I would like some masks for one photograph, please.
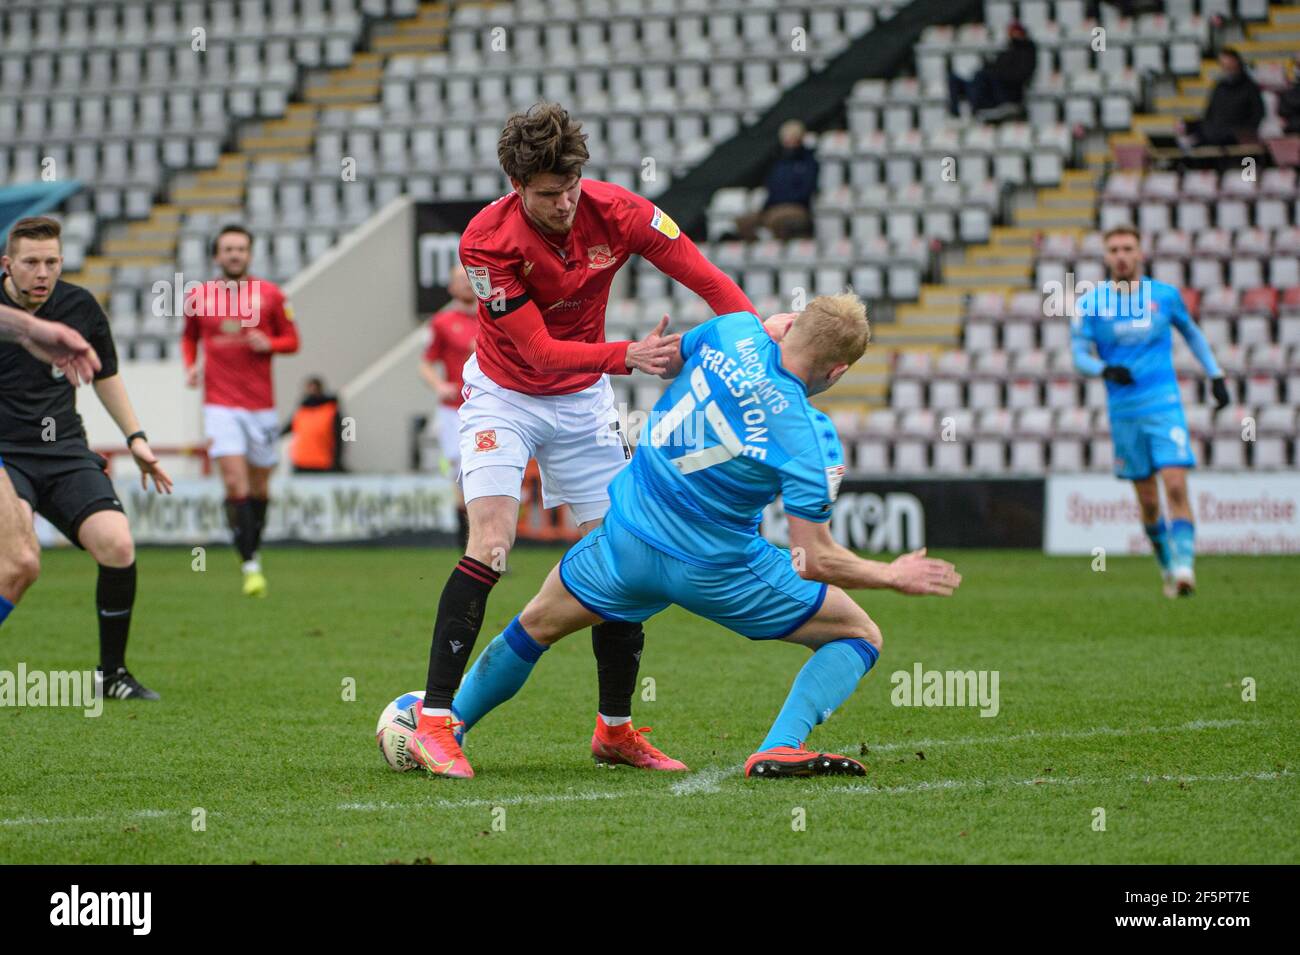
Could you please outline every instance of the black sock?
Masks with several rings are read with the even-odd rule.
[[[267,498],[251,497],[249,500],[253,516],[253,532],[252,549],[255,554],[259,550],[266,521],[266,516],[269,502]]]
[[[632,698],[636,685],[642,649],[644,645],[644,632],[641,623],[607,621],[592,627],[592,644],[597,663],[599,694],[599,713],[609,717],[630,717]]]
[[[253,540],[254,536],[254,514],[250,499],[246,498],[226,498],[225,503],[226,518],[234,536],[234,545],[242,560],[246,562],[252,559],[255,549]]]
[[[469,556],[463,556],[451,575],[442,593],[432,639],[424,705],[425,709],[449,709],[464,672],[483,622],[487,598],[501,574]]]
[[[96,593],[96,604],[99,627],[101,668],[109,675],[125,664],[125,654],[133,606],[135,598],[137,577],[135,562],[123,568],[99,565]]]

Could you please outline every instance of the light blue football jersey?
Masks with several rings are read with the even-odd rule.
[[[1113,282],[1102,282],[1079,297],[1071,328],[1074,363],[1081,373],[1098,376],[1107,364],[1127,367],[1135,380],[1129,386],[1106,382],[1110,418],[1115,419],[1135,418],[1182,405],[1173,362],[1171,329],[1177,327],[1210,377],[1221,375],[1207,340],[1187,312],[1177,287],[1144,277],[1134,292],[1120,295]]]
[[[780,493],[786,513],[819,523],[828,520],[846,466],[841,446],[830,419],[810,405],[804,384],[781,366],[779,348],[753,313],[741,312],[716,317],[682,337],[683,369],[653,408],[630,465],[610,484],[611,517],[645,542],[690,563],[706,566],[743,565],[763,547],[758,528],[764,508]]]

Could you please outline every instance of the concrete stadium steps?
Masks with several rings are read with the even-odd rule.
[[[250,124],[242,130],[239,139],[240,152],[254,159],[262,159],[271,155],[295,158],[306,154],[313,146],[318,120],[318,107],[313,104],[291,103],[284,118]]]
[[[80,272],[65,275],[66,280],[86,287],[107,307],[114,270],[120,267],[144,267],[166,272],[175,268],[179,231],[185,216],[207,213],[237,222],[243,218],[249,168],[253,161],[289,161],[311,156],[322,108],[351,108],[378,105],[386,55],[421,55],[446,49],[450,14],[448,2],[422,3],[415,17],[378,23],[372,34],[372,51],[357,51],[346,67],[310,71],[305,74],[302,102],[289,103],[284,117],[247,123],[237,131],[237,152],[222,154],[216,168],[179,174],[172,180],[167,201],[155,203],[147,220],[108,226],[99,255],[87,257]]]
[[[369,104],[379,102],[384,64],[383,54],[371,52],[356,53],[351,63],[342,68],[312,72],[307,76],[303,91],[303,99],[308,103],[321,106],[362,103]]]
[[[121,267],[147,268],[161,274],[175,271],[177,239],[184,216],[201,213],[223,215],[237,221],[241,217],[250,158],[240,153],[222,154],[215,168],[181,174],[172,180],[167,202],[155,203],[147,219],[125,224],[110,225],[101,244],[101,255],[88,258],[81,271],[64,277],[69,281],[87,287],[107,307],[114,271]]]
[[[60,277],[63,281],[82,286],[88,289],[102,304],[106,304],[111,286],[112,275],[114,264],[110,258],[103,256],[87,256],[83,262],[82,267],[78,272],[65,273]]]
[[[1085,168],[1065,170],[1058,185],[1036,189],[1032,203],[1013,211],[1014,225],[994,225],[988,242],[960,249],[960,259],[942,267],[942,284],[922,286],[919,303],[898,306],[895,323],[876,327],[873,338],[885,346],[909,351],[923,348],[934,353],[960,349],[967,301],[972,295],[994,292],[1005,295],[1034,289],[1034,262],[1043,233],[1067,233],[1078,237],[1095,227],[1100,196],[1098,187],[1105,173],[1106,153],[1090,155]],[[882,402],[888,402],[888,390]]]
[[[421,55],[446,49],[451,15],[450,4],[445,2],[421,3],[416,16],[405,20],[378,24],[372,32],[370,46],[374,52],[385,55],[417,54]]]
[[[1036,189],[1034,203],[1014,209],[1011,218],[1023,231],[1022,242],[1033,243],[1036,235],[1045,230],[1060,229],[1089,229],[1097,220],[1097,184],[1100,178],[1100,171],[1090,166],[1085,169],[1067,169],[1062,175],[1060,185]]]
[[[983,262],[967,262],[946,266],[943,271],[945,279],[973,286],[1012,284],[1020,284],[1029,278],[1030,270],[1029,265],[1015,262],[998,264]]]

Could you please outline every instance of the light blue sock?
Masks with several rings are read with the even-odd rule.
[[[1171,522],[1170,529],[1170,539],[1171,561],[1174,568],[1185,568],[1189,570],[1193,568],[1195,549],[1194,541],[1195,533],[1194,523],[1181,519],[1176,519]]]
[[[482,652],[464,679],[453,701],[452,708],[454,716],[465,723],[460,735],[467,731],[492,709],[511,698],[525,683],[538,659],[549,648],[536,642],[527,632],[516,616],[501,634],[497,635]]]
[[[0,625],[2,625],[5,620],[14,608],[14,604],[4,597],[0,595]]]
[[[778,746],[798,747],[807,739],[813,727],[825,721],[852,693],[860,680],[876,662],[878,651],[866,639],[838,639],[820,647],[801,669],[777,718],[759,750],[763,751]]]
[[[1152,544],[1155,555],[1162,572],[1170,570],[1172,557],[1168,532],[1169,528],[1162,516],[1156,523],[1144,525],[1146,533]]]

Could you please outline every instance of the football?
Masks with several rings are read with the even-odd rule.
[[[393,770],[404,772],[415,768],[415,764],[407,755],[408,743],[418,724],[423,702],[423,691],[416,691],[403,694],[388,704],[381,713],[376,729],[376,740],[384,759]]]

